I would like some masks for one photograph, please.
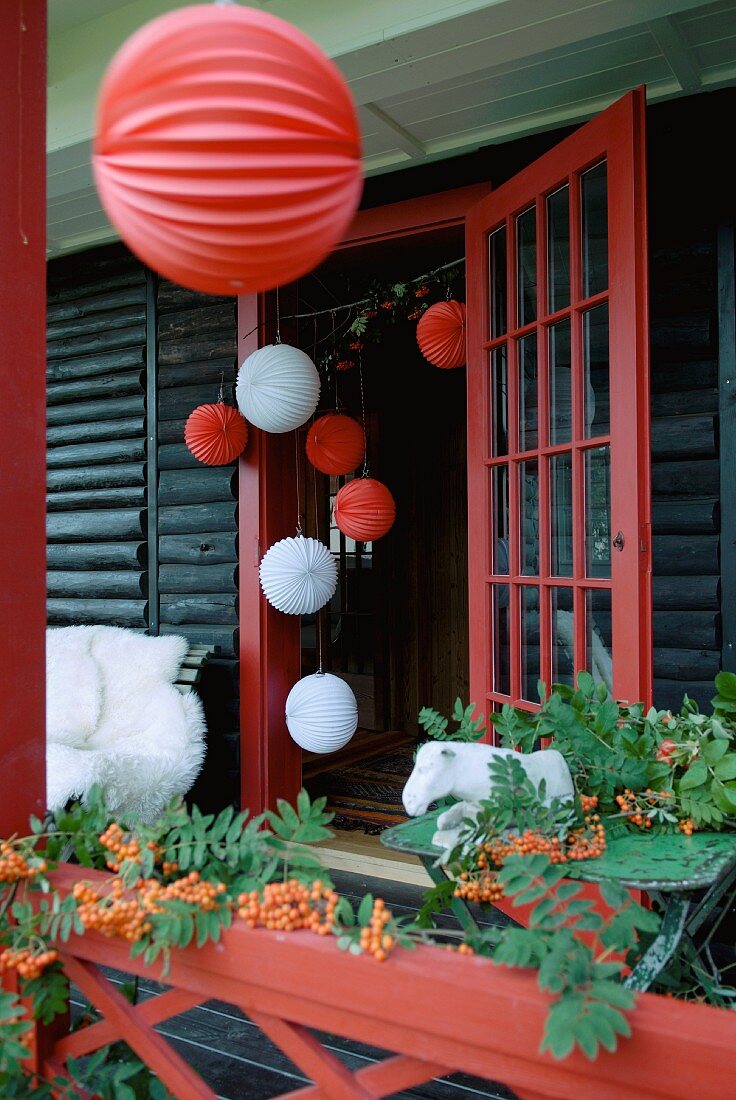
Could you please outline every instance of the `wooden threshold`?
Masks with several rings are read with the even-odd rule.
[[[359,831],[345,830],[335,830],[334,838],[318,843],[320,854],[327,869],[342,871],[425,887],[432,885],[432,880],[418,858],[389,850],[382,845],[379,836],[367,835]]]

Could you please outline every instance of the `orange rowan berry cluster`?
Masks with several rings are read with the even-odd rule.
[[[372,955],[379,962],[385,961],[395,945],[395,938],[384,930],[392,919],[392,914],[382,899],[378,898],[374,902],[369,924],[361,930],[359,943],[363,951]]]
[[[119,824],[112,822],[99,837],[100,844],[111,852],[114,858],[107,860],[107,867],[115,872],[119,871],[121,864],[126,860],[136,862],[140,860],[140,847],[136,838],[125,834]]]
[[[162,903],[171,900],[178,900],[195,906],[202,911],[213,911],[218,907],[219,901],[227,888],[225,883],[220,882],[214,883],[201,879],[199,872],[193,871],[188,874],[164,886],[157,879],[141,879],[136,885],[142,907],[149,913],[160,913],[164,911]]]
[[[551,837],[528,830],[521,834],[510,833],[503,837],[494,837],[479,847],[475,862],[477,869],[461,872],[453,895],[468,901],[494,903],[504,898],[503,888],[498,881],[496,869],[501,867],[510,856],[544,854],[555,864],[598,858],[606,849],[605,829],[598,814],[586,814],[583,827],[571,830],[566,838]],[[588,805],[597,805],[597,798]]]
[[[691,836],[696,829],[697,828],[690,817],[679,822],[678,825],[679,830],[686,836]]]
[[[594,795],[587,795],[583,794],[581,797],[581,803],[583,811],[586,814],[598,809],[598,796]]]
[[[34,953],[29,947],[19,950],[7,947],[0,955],[0,973],[10,970],[15,969],[21,978],[30,981],[39,977],[45,968],[57,960],[59,952],[49,949]]]
[[[78,907],[78,914],[85,928],[96,930],[109,937],[122,938],[133,944],[152,930],[150,916],[165,912],[164,903],[170,900],[179,900],[195,906],[202,911],[211,911],[217,908],[220,898],[226,891],[226,884],[205,882],[196,871],[165,885],[155,879],[140,879],[136,885],[135,894],[126,896],[122,881],[116,878],[108,894],[101,894],[88,883],[80,882],[75,884],[73,891]]]
[[[3,841],[0,845],[0,883],[12,883],[25,879],[32,879],[47,870],[47,866],[44,860],[33,866],[29,865],[26,858],[8,841]]]
[[[585,814],[583,827],[571,830],[566,837],[548,836],[528,830],[521,834],[510,834],[505,838],[496,837],[484,845],[478,858],[478,865],[483,869],[489,865],[489,860],[497,867],[501,867],[509,856],[543,854],[547,856],[554,865],[571,861],[598,858],[606,849],[605,829],[598,814]]]
[[[652,828],[653,821],[650,811],[655,808],[660,800],[665,800],[671,797],[670,792],[664,791],[656,792],[648,787],[643,793],[637,794],[627,787],[622,794],[616,796],[615,800],[621,811],[627,818],[630,823],[644,829]]]
[[[87,883],[77,882],[72,890],[77,903],[77,913],[85,929],[95,930],[110,938],[121,938],[130,943],[137,942],[152,929],[148,914],[140,905],[137,898],[126,898],[123,894],[123,883],[116,879],[108,895],[102,895]]]
[[[495,871],[484,870],[479,873],[462,871],[454,891],[454,896],[465,900],[480,903],[495,903],[504,897],[503,887],[499,884]]]
[[[262,897],[257,890],[238,895],[238,913],[251,928],[262,927],[273,930],[288,931],[307,929],[321,935],[326,935],[333,931],[335,909],[339,899],[337,894],[317,880],[310,886],[293,879],[286,882],[272,882],[263,887]]]

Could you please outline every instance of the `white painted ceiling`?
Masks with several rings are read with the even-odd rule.
[[[340,65],[358,103],[363,131],[365,173],[376,174],[475,150],[481,146],[588,119],[631,88],[646,83],[649,102],[736,84],[736,0],[387,0],[263,0],[257,5],[292,20],[313,36]],[[91,184],[89,154],[95,89],[107,60],[130,31],[157,13],[182,5],[173,0],[50,0],[48,219],[50,253],[58,254],[114,239]]]

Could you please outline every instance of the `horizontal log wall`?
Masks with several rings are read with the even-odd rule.
[[[651,269],[651,402],[652,426],[654,685],[656,706],[678,709],[686,692],[704,708],[713,694],[713,679],[720,667],[721,628],[719,542],[720,519],[719,494],[715,239],[707,228],[680,222],[659,225],[653,210]],[[658,169],[655,161],[653,187]]]
[[[204,808],[217,808],[239,797],[239,747],[237,575],[237,466],[207,468],[196,461],[182,442],[186,417],[198,404],[216,400],[221,376],[225,375],[230,395],[235,377],[235,300],[208,298],[164,282],[157,287],[157,333],[147,331],[154,315],[146,296],[152,278],[124,247],[113,246],[50,263],[48,295],[48,622],[58,625],[105,623],[155,632],[158,611],[161,634],[183,634],[192,642],[219,646],[220,656],[206,667],[198,690],[204,701],[208,728],[207,766],[191,795]],[[147,453],[147,354],[157,355],[158,401],[158,438],[155,453]],[[157,521],[148,506],[151,491],[156,494]]]
[[[48,277],[47,353],[48,403],[48,615],[50,624],[106,623],[144,630],[148,626],[145,475],[145,411],[146,275],[143,266],[119,245],[50,263]]]
[[[201,687],[209,728],[207,762],[192,795],[202,808],[215,808],[239,797],[239,724],[236,657],[238,649],[236,504],[238,487],[237,463],[222,467],[206,467],[191,456],[183,441],[185,420],[197,405],[216,401],[220,382],[224,374],[226,400],[232,401],[236,362],[236,321],[234,300],[201,295],[164,281],[158,287],[158,535],[160,632],[183,634],[191,641],[219,645],[221,658],[207,665]]]

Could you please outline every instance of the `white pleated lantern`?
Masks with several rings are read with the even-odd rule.
[[[333,752],[342,748],[350,741],[358,726],[358,706],[354,693],[345,681],[330,673],[317,672],[298,681],[291,690],[286,700],[286,724],[292,738],[303,749],[317,753]]]
[[[306,353],[290,345],[278,343],[267,345],[248,356],[241,365],[236,384],[236,400],[241,412],[248,422],[267,432],[284,433],[300,427],[312,416],[318,404],[320,391],[320,379],[315,365]]]
[[[311,614],[323,607],[334,594],[337,584],[337,569],[334,557],[328,548],[321,541],[299,535],[292,538],[286,538],[272,545],[262,559],[259,572],[262,589],[269,602],[278,610],[288,614],[300,615]]]

